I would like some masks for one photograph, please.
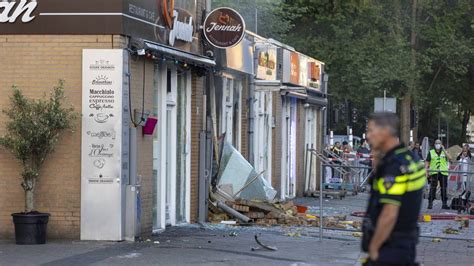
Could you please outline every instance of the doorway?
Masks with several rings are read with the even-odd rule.
[[[281,180],[281,199],[292,198],[296,197],[296,149],[297,119],[296,121],[297,113],[297,99],[292,97],[283,97],[282,100],[282,162],[281,171],[282,175]]]
[[[306,104],[305,107],[305,149],[309,148],[310,149],[317,149],[317,143],[318,133],[317,129],[318,117],[318,113],[317,109],[313,106]],[[311,170],[309,166],[311,158],[310,156],[305,156],[306,159],[305,164],[305,191],[316,191],[316,182],[317,164],[313,162]]]
[[[168,226],[173,226],[177,224],[190,222],[190,151],[191,111],[191,75],[189,71],[179,71],[176,66],[162,63],[155,66],[154,107],[153,115],[157,117],[158,122],[154,137],[153,148],[153,224],[153,230],[161,230]]]
[[[231,143],[237,150],[241,151],[241,131],[242,123],[241,119],[242,111],[242,82],[240,79],[236,79],[228,77],[222,77],[221,83],[222,88],[221,93],[220,116],[219,130],[220,134],[225,134],[225,141]]]
[[[255,112],[254,135],[254,166],[258,174],[263,172],[262,176],[271,184],[272,180],[271,164],[272,160],[272,130],[273,124],[272,109],[272,92],[268,91],[256,91],[255,94],[254,108]]]

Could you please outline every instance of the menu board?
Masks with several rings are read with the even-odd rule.
[[[83,50],[82,125],[81,170],[81,238],[91,240],[120,240],[122,227],[121,221],[123,189],[123,185],[127,184],[129,172],[128,166],[129,112],[128,104],[129,100],[128,83],[126,76],[127,57],[123,50],[113,49],[100,49],[96,50]]]

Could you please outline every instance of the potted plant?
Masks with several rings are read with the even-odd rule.
[[[11,105],[9,109],[3,111],[9,119],[6,125],[6,132],[4,136],[0,136],[0,146],[11,152],[20,163],[22,167],[21,175],[22,179],[21,185],[25,193],[25,208],[24,212],[12,214],[15,227],[15,236],[17,244],[44,244],[46,240],[47,225],[50,214],[37,212],[35,208],[35,191],[40,175],[40,171],[43,164],[48,155],[52,152],[59,139],[61,133],[66,130],[72,130],[74,121],[78,117],[72,108],[64,108],[62,102],[64,98],[64,82],[59,80],[59,85],[52,91],[50,97],[36,100],[27,98],[23,94],[17,87],[13,86],[13,95],[10,97]]]

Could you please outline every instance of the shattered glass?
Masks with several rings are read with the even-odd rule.
[[[250,163],[229,143],[226,142],[223,149],[218,177],[217,189],[224,197],[235,199],[237,198],[249,200],[255,200],[272,201],[275,197],[277,192],[271,186],[262,176],[263,175],[257,173]]]

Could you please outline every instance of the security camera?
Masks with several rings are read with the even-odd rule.
[[[214,52],[211,50],[207,50],[205,53],[206,56],[210,58],[214,58]]]
[[[140,56],[142,56],[146,54],[146,53],[145,49],[139,49],[138,51],[137,49],[137,54]]]

